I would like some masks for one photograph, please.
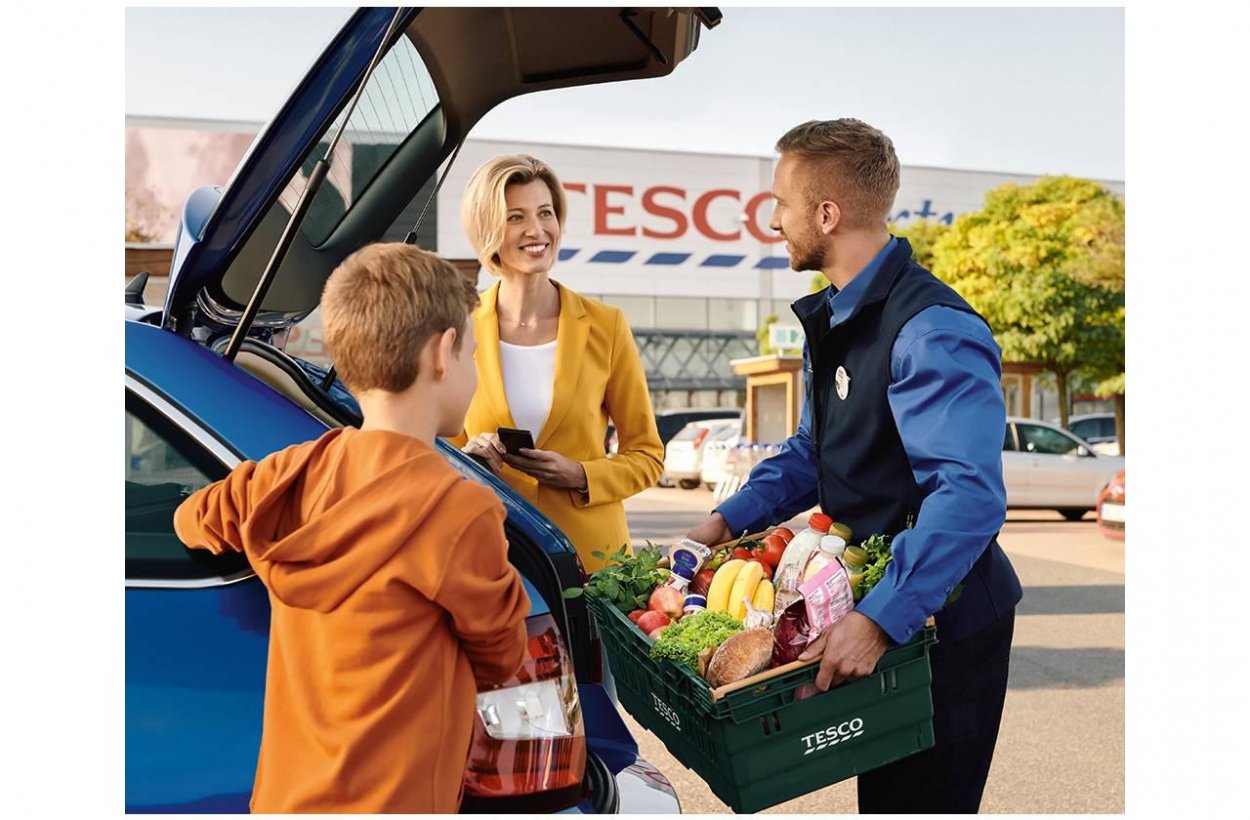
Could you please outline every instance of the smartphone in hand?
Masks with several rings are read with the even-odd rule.
[[[536,449],[531,431],[505,427],[497,427],[497,434],[507,453],[511,455],[520,455],[520,449]]]

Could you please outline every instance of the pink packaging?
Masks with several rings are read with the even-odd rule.
[[[804,600],[809,630],[812,636],[818,635],[854,609],[854,597],[845,569],[839,561],[833,560],[806,582],[800,585],[799,590]]]

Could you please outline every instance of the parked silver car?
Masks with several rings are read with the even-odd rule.
[[[1003,467],[1008,509],[1055,509],[1070,521],[1080,520],[1086,513],[1094,510],[1098,495],[1124,467],[1124,457],[1096,453],[1088,443],[1057,425],[1034,419],[1009,417],[1003,447]]]

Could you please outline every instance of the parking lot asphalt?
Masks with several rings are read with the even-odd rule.
[[[1017,611],[1008,693],[997,748],[981,808],[982,813],[1124,813],[1124,632],[1124,542],[1105,539],[1098,532],[1091,513],[1080,522],[1067,522],[1051,511],[1009,511],[1000,540],[1022,581],[1026,593]],[[704,518],[715,504],[710,491],[654,488],[628,500],[625,504],[635,545],[671,543]],[[685,813],[708,814],[731,812],[697,775],[672,757],[658,740],[622,711],[645,757],[673,782]],[[855,782],[853,778],[768,809],[769,814],[856,812]]]

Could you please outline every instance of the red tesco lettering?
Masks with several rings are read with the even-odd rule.
[[[700,194],[687,211],[688,193],[686,189],[669,185],[657,185],[642,190],[639,199],[642,212],[663,221],[661,225],[640,227],[642,236],[653,239],[672,240],[686,236],[691,226],[702,236],[717,242],[738,242],[743,238],[740,227],[730,231],[716,230],[709,220],[709,211],[716,200],[725,199],[742,202],[742,192],[732,189],[714,189]],[[638,236],[639,226],[625,223],[627,198],[633,198],[634,186],[625,185],[567,182],[562,185],[569,193],[591,194],[593,234],[599,236]],[[753,240],[768,244],[780,243],[784,240],[768,227],[769,214],[764,207],[771,199],[770,192],[760,192],[749,198],[742,211],[746,230]]]

